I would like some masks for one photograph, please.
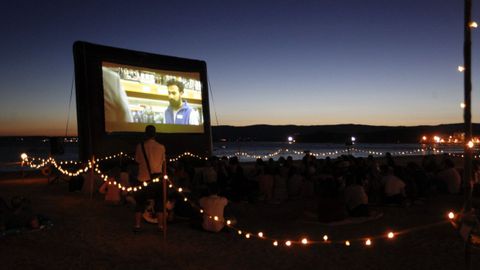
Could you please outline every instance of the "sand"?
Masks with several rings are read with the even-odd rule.
[[[208,233],[191,228],[186,220],[177,220],[169,226],[167,241],[163,240],[162,236],[152,224],[145,224],[143,233],[136,235],[131,230],[133,211],[125,206],[108,206],[103,200],[101,194],[96,194],[92,199],[88,195],[68,192],[68,183],[47,184],[47,179],[28,174],[25,178],[7,179],[0,180],[0,196],[8,200],[16,194],[30,198],[38,212],[51,218],[55,225],[50,229],[0,238],[0,269],[460,269],[464,268],[464,243],[456,231],[447,223],[398,235],[395,240],[375,239],[372,246],[367,247],[358,242],[353,242],[351,247],[330,244],[284,247],[273,247],[272,242],[241,237],[234,232]],[[445,220],[445,214],[451,209],[460,209],[464,197],[458,196],[437,195],[427,199],[423,205],[414,205],[408,208],[390,207],[378,207],[374,209],[384,213],[382,218],[359,224],[332,226],[321,225],[306,217],[303,210],[312,201],[304,200],[295,200],[276,205],[261,203],[239,203],[231,206],[238,221],[237,226],[243,230],[247,229],[254,233],[261,231],[271,238],[298,240],[303,236],[319,240],[327,233],[332,240],[361,238],[376,235],[383,235],[389,230],[399,231],[412,229]],[[474,249],[472,255],[472,269],[480,269],[480,249]]]

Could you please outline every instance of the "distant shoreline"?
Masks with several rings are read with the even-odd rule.
[[[231,141],[264,141],[277,142],[286,141],[288,136],[293,136],[297,142],[314,143],[344,143],[354,136],[361,142],[368,143],[418,143],[423,135],[441,134],[445,135],[464,132],[464,123],[453,123],[451,124],[428,125],[406,126],[382,126],[355,124],[319,125],[274,125],[260,124],[245,126],[217,125],[211,126],[212,132],[212,138],[214,142],[219,142],[223,140]],[[40,135],[1,135],[0,140],[8,140],[20,138],[39,138],[62,137],[73,138],[77,136],[71,135],[67,136],[61,135],[56,136],[48,135]],[[480,134],[480,124],[474,122],[472,129],[474,134]]]

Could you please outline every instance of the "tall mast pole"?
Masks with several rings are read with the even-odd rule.
[[[464,69],[464,100],[465,104],[464,113],[464,121],[465,141],[468,142],[464,144],[464,206],[463,213],[466,214],[470,212],[472,208],[471,184],[472,174],[472,157],[473,147],[471,147],[472,137],[471,108],[471,92],[472,90],[471,73],[472,68],[471,63],[471,26],[470,28],[471,16],[472,0],[465,0],[464,31]],[[465,269],[471,269],[471,249],[470,238],[468,237],[465,243]]]
[[[471,74],[471,29],[470,25],[471,19],[471,10],[472,0],[465,0],[465,14],[464,33],[465,37],[464,44],[464,100],[465,104],[464,113],[464,123],[465,139],[467,143],[472,141],[472,132],[471,109],[471,93],[472,89]],[[464,211],[468,211],[472,208],[471,197],[471,188],[470,183],[472,176],[472,156],[473,148],[465,144],[464,149],[464,187],[465,191],[464,206]]]

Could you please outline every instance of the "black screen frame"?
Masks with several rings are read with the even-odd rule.
[[[79,141],[79,158],[83,160],[115,154],[119,152],[134,153],[135,145],[143,139],[143,132],[118,132],[106,133],[105,128],[105,120],[102,63],[107,62],[123,65],[143,67],[151,69],[181,72],[192,72],[199,73],[202,86],[202,95],[203,133],[157,133],[157,140],[165,145],[167,149],[167,155],[171,157],[187,152],[193,153],[203,156],[210,156],[212,152],[212,145],[210,115],[208,91],[207,66],[205,61],[189,59],[105,46],[81,41],[76,41],[73,46],[75,70],[75,76],[77,111],[77,121]]]

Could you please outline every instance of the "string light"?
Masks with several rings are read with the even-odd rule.
[[[462,66],[458,66],[457,69],[460,73],[461,72],[465,71],[465,67]]]
[[[467,144],[467,145],[469,148],[473,148],[474,146],[474,145],[473,141],[469,141]]]
[[[99,168],[99,164],[93,161],[88,163],[82,171],[86,172],[90,168],[100,175],[103,180],[109,184],[116,185],[121,189],[129,192],[141,190],[144,187],[148,186],[148,182],[136,187],[125,187],[114,181],[114,179],[102,173]],[[41,166],[43,167],[49,164],[56,165],[62,169],[66,174],[73,174],[61,168],[53,158],[41,159],[29,158],[28,155],[22,160],[28,161],[28,166]],[[217,222],[222,222],[228,226],[232,224],[231,220],[226,220],[221,219],[217,216],[207,216]],[[184,198],[184,201],[189,201],[193,205],[191,201],[182,192],[183,188],[179,187],[178,190]],[[300,244],[306,245],[310,243],[306,236],[300,240]],[[347,247],[351,245],[350,240],[342,240],[335,243],[343,243]],[[372,238],[367,238],[364,243],[367,247],[372,245]],[[257,233],[259,239],[268,239],[262,231]],[[389,232],[386,236],[386,238],[391,239],[395,238],[395,232]],[[82,163],[70,161],[59,163],[60,164],[70,164],[77,165]],[[331,243],[327,235],[323,235],[323,243]],[[451,211],[447,216],[451,220],[455,218],[455,214]],[[122,152],[121,155],[116,155],[107,157],[103,159],[98,159],[99,161],[124,155]],[[292,245],[292,241],[286,239],[285,245],[289,247]],[[245,233],[245,238],[250,239],[252,235],[249,233]],[[280,243],[276,239],[272,244],[276,247]],[[352,148],[348,151],[368,151],[366,150],[360,150]],[[170,181],[169,187],[173,188],[175,186]],[[239,235],[243,234],[242,230],[237,229]],[[163,178],[167,181],[169,181],[167,174]],[[199,208],[199,213],[204,213],[203,209]],[[398,154],[406,154],[406,151],[402,151]],[[385,237],[385,235],[373,237],[374,238]],[[415,151],[425,151],[422,148]],[[311,243],[319,243],[318,241],[314,241]],[[332,153],[339,153],[339,151],[331,152]],[[158,181],[161,181],[157,178]]]
[[[134,158],[122,152],[118,154],[112,155],[102,158],[98,158],[92,161],[89,161],[85,167],[81,168],[76,171],[71,171],[62,167],[62,165],[67,164],[73,165],[80,164],[79,162],[69,161],[56,162],[53,158],[43,159],[34,159],[36,158],[29,159],[27,154],[21,155],[22,161],[22,165],[26,164],[32,168],[38,169],[51,164],[63,174],[69,176],[78,176],[79,174],[87,172],[90,168],[96,167],[95,172],[101,175],[104,175],[98,167],[98,163],[104,160],[108,160],[120,157],[125,157],[134,160]],[[322,156],[327,156],[336,155],[353,152],[366,153],[370,155],[384,155],[383,152],[369,150],[365,150],[353,148],[342,150],[337,150],[329,152],[317,153],[310,152],[309,154],[317,157]],[[249,157],[262,158],[277,156],[283,152],[288,153],[292,153],[300,155],[305,153],[299,151],[286,149],[280,149],[272,153],[263,156],[257,155],[253,155],[243,152],[237,152],[236,154],[240,156],[245,156]],[[391,152],[392,155],[407,155],[424,154],[425,149],[419,149],[412,151]],[[189,156],[207,160],[208,159],[194,154],[186,152],[170,160],[177,160],[185,156]],[[443,153],[443,150],[432,149],[434,153]],[[152,182],[160,182],[159,178],[155,178]],[[164,179],[168,179],[168,175],[164,175]],[[115,181],[113,185],[119,185]],[[139,188],[135,189],[139,191]]]
[[[478,26],[478,24],[474,21],[473,21],[469,23],[469,27],[472,28],[477,28]]]

